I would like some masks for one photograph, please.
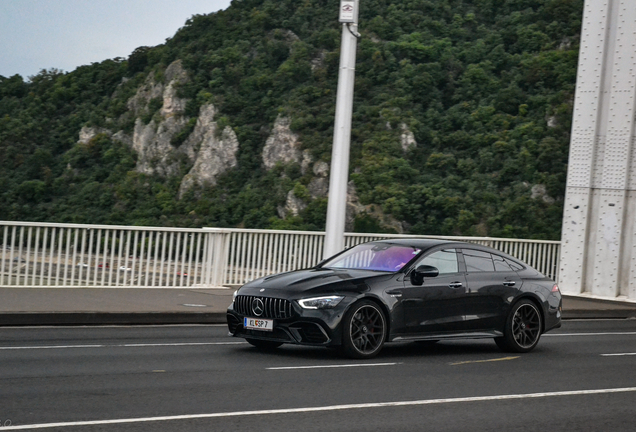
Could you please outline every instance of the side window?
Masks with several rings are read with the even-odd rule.
[[[513,271],[511,267],[508,263],[503,257],[493,254],[492,253],[493,262],[494,260],[495,271],[500,272],[508,272]]]
[[[495,271],[493,260],[490,253],[480,251],[476,250],[467,249],[463,249],[462,251],[468,272],[491,272]]]
[[[506,263],[514,270],[512,271],[519,271],[524,269],[524,267],[518,263],[508,259],[505,259]]]
[[[435,252],[425,257],[416,264],[416,267],[422,265],[427,265],[435,267],[438,269],[440,274],[458,273],[458,263],[456,249],[449,249]]]

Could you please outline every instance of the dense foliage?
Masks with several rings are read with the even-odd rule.
[[[292,118],[292,128],[316,160],[330,160],[341,29],[337,21],[338,0],[235,0],[227,10],[208,15],[195,15],[164,46],[137,48],[128,59],[115,59],[78,68],[74,72],[43,71],[26,82],[19,76],[0,78],[0,219],[119,224],[324,229],[326,198],[311,199],[306,190],[313,174],[303,174],[298,166],[282,166],[266,172],[260,156],[271,126],[280,112]],[[560,230],[583,0],[361,0],[361,8],[352,141],[351,176],[362,204],[372,205],[400,221],[412,233],[495,236],[558,239]],[[167,179],[135,172],[136,155],[130,147],[101,134],[86,144],[77,143],[79,130],[86,125],[132,130],[133,123],[126,102],[149,75],[160,76],[167,65],[180,58],[190,78],[178,91],[189,100],[185,114],[195,118],[201,105],[212,101],[218,109],[217,123],[233,127],[240,144],[237,167],[221,177],[216,186],[193,191],[177,200],[179,182],[186,171]],[[281,219],[277,211],[292,188],[308,205],[299,215]],[[384,229],[372,216],[359,215],[356,230],[376,231]],[[404,150],[399,139],[407,130],[413,132],[417,145]]]

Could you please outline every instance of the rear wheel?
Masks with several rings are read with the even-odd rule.
[[[283,344],[280,342],[269,341],[257,339],[246,338],[247,342],[260,350],[267,351],[273,350]]]
[[[513,306],[506,320],[503,337],[494,338],[499,348],[505,351],[522,353],[530,351],[535,348],[539,341],[542,331],[542,319],[538,307],[531,301],[526,299],[522,299]]]
[[[342,323],[343,329],[343,337],[341,350],[345,356],[353,358],[371,358],[377,355],[380,351],[386,338],[387,330],[386,319],[381,309],[375,302],[368,300],[362,300],[352,306],[345,315]]]

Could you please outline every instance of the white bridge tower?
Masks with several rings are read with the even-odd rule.
[[[636,102],[636,4],[633,0],[586,0],[583,19],[576,91],[563,222],[559,285],[565,294],[587,294],[608,298],[621,297],[636,301],[636,137],[635,132]]]

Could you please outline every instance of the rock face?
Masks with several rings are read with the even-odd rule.
[[[86,144],[92,139],[99,134],[105,134],[112,139],[122,142],[132,147],[132,138],[126,134],[122,131],[119,131],[113,134],[112,130],[101,128],[85,127],[80,130],[78,143]]]
[[[542,184],[537,184],[532,187],[531,192],[531,199],[539,199],[548,204],[552,204],[556,200],[548,195],[546,186]]]
[[[296,216],[307,207],[306,203],[295,195],[293,189],[287,194],[285,207],[283,209],[279,208],[278,211],[280,217],[284,219],[289,214]]]
[[[215,109],[212,103],[201,107],[195,128],[183,145],[183,150],[194,164],[191,170],[183,179],[180,186],[179,197],[194,185],[215,185],[217,176],[237,165],[238,140],[233,130],[227,125],[219,135],[218,124],[214,121]]]
[[[377,220],[382,227],[400,234],[404,233],[404,227],[400,222],[391,216],[385,214],[379,206],[375,205],[363,205],[359,200],[353,181],[350,181],[348,185],[345,227],[345,231],[352,232],[354,228],[354,224],[356,216],[364,214],[368,215]]]
[[[201,107],[194,129],[179,148],[175,148],[172,143],[174,137],[186,127],[189,119],[184,116],[187,100],[178,97],[177,86],[187,81],[187,75],[181,65],[180,61],[176,61],[167,68],[164,74],[167,84],[157,83],[152,79],[146,83],[128,103],[129,108],[137,113],[147,113],[149,103],[160,94],[162,99],[162,106],[158,113],[159,121],[151,120],[147,125],[138,117],[135,123],[134,134],[132,141],[133,149],[138,153],[137,171],[150,175],[154,174],[166,177],[179,174],[179,155],[184,155],[193,166],[180,183],[179,197],[195,185],[216,185],[216,176],[237,165],[238,140],[233,130],[229,126],[220,132],[214,118],[216,111],[212,103]]]
[[[146,109],[149,102],[151,100],[159,98],[163,96],[164,87],[163,83],[156,83],[153,77],[150,77],[137,91],[135,95],[127,101],[127,106],[130,111],[132,111],[135,116],[139,115]]]
[[[187,82],[188,78],[187,73],[183,68],[181,60],[177,60],[169,65],[164,72],[164,78],[163,82],[156,82],[153,75],[149,76],[145,83],[139,88],[134,96],[128,100],[127,105],[128,109],[133,112],[135,116],[142,114],[147,108],[150,101],[154,99],[163,98],[164,107],[162,111],[168,107],[167,112],[182,112],[185,107],[185,100],[176,98],[175,84]]]
[[[105,134],[112,138],[128,144],[138,155],[136,171],[146,174],[166,177],[178,175],[180,170],[179,161],[187,160],[193,167],[183,178],[180,185],[179,197],[195,185],[215,185],[217,176],[237,165],[236,156],[239,144],[236,134],[229,126],[220,131],[214,119],[216,111],[212,104],[202,105],[192,133],[176,148],[173,142],[176,135],[182,132],[191,120],[184,116],[187,100],[178,97],[177,87],[188,80],[187,74],[179,61],[175,61],[164,72],[164,82],[156,82],[152,75],[127,102],[128,109],[136,117],[133,136],[128,136],[122,131],[115,133],[108,129],[83,127],[79,135],[79,142],[86,144],[98,134]],[[154,104],[156,112],[150,112],[154,102],[160,98],[162,104],[159,110],[156,101]],[[147,115],[153,115],[152,119],[146,125],[142,118]]]
[[[324,50],[320,50],[322,51],[319,51],[318,55],[311,60],[311,67],[312,71],[316,71],[315,70],[323,67],[326,58],[326,54]]]
[[[179,60],[172,63],[165,71],[164,76],[168,84],[155,83],[153,76],[137,92],[128,102],[128,108],[136,114],[149,111],[149,102],[161,96],[163,104],[160,110],[158,123],[153,119],[147,125],[138,117],[135,123],[132,145],[138,156],[136,171],[149,175],[156,174],[165,177],[178,174],[178,164],[175,157],[175,150],[171,143],[173,137],[179,133],[187,123],[187,119],[183,115],[187,101],[177,97],[176,85],[187,81],[187,76]]]
[[[165,89],[163,93],[163,104],[160,113],[163,118],[167,118],[181,115],[185,110],[187,100],[180,98],[177,97],[177,91],[175,87],[176,81],[171,81]]]
[[[402,149],[405,154],[409,150],[416,147],[417,145],[414,134],[410,131],[408,127],[405,123],[401,123],[400,129],[401,129],[400,141]]]
[[[312,199],[321,198],[326,197],[328,192],[328,184],[329,164],[318,160],[313,167],[313,172],[316,177],[312,178],[307,188]],[[302,211],[307,208],[308,203],[304,200],[296,196],[293,190],[292,190],[287,194],[285,206],[277,209],[280,217],[284,219],[290,214],[296,216]],[[308,160],[306,157],[303,162],[308,164]],[[308,170],[308,165],[303,167]]]
[[[175,151],[171,144],[171,140],[176,134],[180,132],[187,122],[183,117],[170,117],[162,120],[158,125],[153,120],[145,126],[140,118],[136,119],[133,138],[133,149],[138,153],[137,171],[149,175],[156,174],[165,177],[178,174],[178,165],[175,159]]]
[[[285,164],[292,163],[301,163],[302,157],[302,153],[300,149],[299,137],[290,130],[291,119],[279,115],[274,124],[272,132],[267,140],[262,153],[263,164],[267,169],[271,169],[275,167],[277,163],[281,163]]]
[[[308,189],[313,199],[327,196],[328,191],[329,179],[328,180],[329,172],[329,166],[326,162],[319,161],[314,164],[313,171],[315,177],[309,182]]]
[[[84,144],[88,144],[89,141],[99,134],[105,134],[112,137],[112,132],[108,129],[88,127],[84,126],[79,133],[79,138],[78,142]]]

